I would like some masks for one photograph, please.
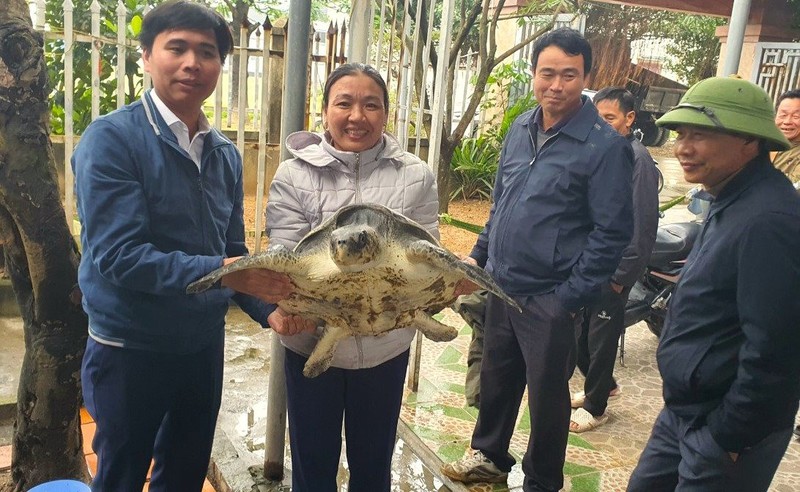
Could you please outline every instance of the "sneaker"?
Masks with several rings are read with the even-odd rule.
[[[443,474],[453,480],[465,483],[502,483],[507,481],[508,473],[502,471],[489,459],[479,450],[472,450],[462,458],[454,462],[443,465],[441,469]]]

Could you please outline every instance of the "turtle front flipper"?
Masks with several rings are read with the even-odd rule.
[[[449,270],[457,270],[467,279],[482,288],[491,292],[518,311],[522,312],[520,305],[500,288],[486,271],[479,267],[464,262],[448,251],[427,241],[420,240],[412,242],[405,251],[410,262],[426,262],[439,268]]]
[[[211,272],[198,280],[189,284],[186,290],[187,294],[193,294],[202,292],[209,289],[220,279],[227,274],[244,269],[261,268],[267,269],[282,273],[291,272],[294,266],[297,262],[297,255],[283,245],[273,245],[263,252],[255,255],[243,257]]]
[[[326,327],[324,332],[308,359],[304,367],[303,374],[307,377],[312,378],[319,375],[330,367],[338,343],[343,339],[351,335],[351,331],[342,326],[334,326],[329,323]]]
[[[455,339],[458,334],[457,329],[451,326],[442,323],[433,318],[428,314],[421,310],[416,312],[413,323],[409,326],[414,327],[424,334],[429,339],[436,342],[449,341]]]

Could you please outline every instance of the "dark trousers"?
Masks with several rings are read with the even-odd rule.
[[[347,490],[351,492],[389,492],[391,485],[391,466],[409,351],[373,368],[352,370],[331,367],[316,378],[307,378],[301,373],[307,358],[286,349],[285,369],[286,373],[290,443],[292,462],[292,492],[333,492],[339,490],[336,479],[341,455],[343,416],[344,422],[347,460],[350,476]]]
[[[616,358],[618,342],[624,328],[624,308],[631,289],[626,287],[618,294],[607,284],[602,290],[600,298],[585,311],[582,321],[576,330],[577,348],[577,366],[586,379],[584,384],[585,400],[583,408],[595,417],[604,415],[607,406],[609,392],[618,386],[613,376]]]
[[[98,458],[97,473],[92,483],[93,492],[142,492],[151,458],[154,462],[149,490],[154,492],[201,491],[208,468],[215,427],[221,400],[224,341],[224,330],[220,328],[218,338],[209,346],[197,353],[178,355],[126,349],[100,344],[89,338],[82,365],[82,383],[85,406],[97,425],[92,446]]]
[[[706,426],[697,428],[665,407],[658,416],[649,440],[630,479],[627,490],[631,492],[693,491],[702,492],[753,492],[766,491],[786,450],[792,434],[791,426],[771,434],[755,445],[742,451],[735,462],[716,442]]]
[[[575,368],[575,319],[563,308],[553,293],[528,298],[521,314],[493,295],[488,296],[484,340],[484,352],[480,380],[480,411],[472,439],[472,448],[480,450],[502,470],[509,471],[516,461],[508,452],[524,390],[527,384],[530,419],[530,434],[527,449],[521,464],[525,477],[523,491],[558,490],[563,486],[563,471],[571,410],[568,382]]]

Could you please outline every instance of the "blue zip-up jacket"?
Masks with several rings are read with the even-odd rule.
[[[82,257],[79,269],[79,283],[92,337],[105,344],[166,353],[190,353],[200,350],[222,330],[229,300],[234,293],[229,289],[215,289],[196,295],[184,294],[188,284],[222,265],[223,258],[248,254],[244,241],[242,167],[241,157],[233,144],[218,131],[212,130],[205,138],[200,170],[181,147],[146,92],[142,99],[98,119],[89,125],[76,148],[72,160],[81,230]],[[249,296],[237,294],[233,298],[264,327],[271,307]]]
[[[712,203],[702,231],[686,263],[671,301],[657,353],[657,361],[662,378],[665,404],[675,413],[699,426],[706,425],[716,442],[726,451],[738,452],[757,443],[770,433],[793,426],[800,393],[800,199],[787,178],[772,166],[767,157],[760,157],[749,164],[726,184]]]
[[[554,292],[566,310],[576,312],[599,295],[601,286],[607,283],[619,264],[623,251],[630,241],[633,229],[632,202],[633,153],[629,143],[599,116],[594,104],[584,96],[581,109],[537,150],[534,140],[536,135],[535,114],[540,108],[522,114],[512,125],[504,142],[493,193],[494,200],[488,221],[471,254],[486,269],[505,292],[513,296],[528,296]]]

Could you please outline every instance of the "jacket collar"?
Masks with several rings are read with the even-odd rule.
[[[736,200],[739,195],[756,183],[766,178],[772,168],[774,169],[768,157],[761,156],[757,156],[742,168],[721,190],[713,202],[709,213],[709,217]]]
[[[179,147],[177,139],[173,132],[158,110],[151,94],[152,89],[149,89],[143,93],[141,100],[147,119],[155,134]],[[232,141],[215,128],[211,126],[211,131],[205,136],[206,140],[204,145],[204,149],[210,149],[220,145],[233,145]]]
[[[287,150],[295,157],[317,167],[322,167],[339,164],[349,169],[354,169],[357,160],[362,164],[384,159],[389,159],[397,165],[402,165],[401,158],[404,152],[396,138],[390,134],[384,133],[382,141],[372,148],[360,153],[340,151],[334,148],[326,134],[322,134],[305,131],[300,131],[291,134],[287,137],[286,144]]]
[[[582,104],[579,110],[575,113],[566,121],[559,122],[553,128],[578,140],[582,141],[586,141],[591,131],[597,123],[598,113],[595,106],[587,96],[581,95]],[[541,119],[541,107],[537,107],[524,124],[528,126]]]

